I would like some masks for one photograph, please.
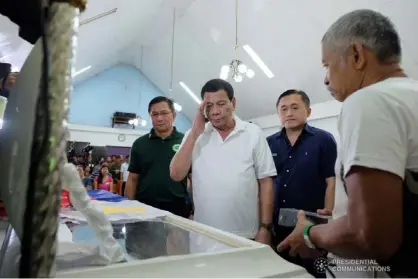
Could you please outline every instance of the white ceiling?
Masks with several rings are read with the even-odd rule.
[[[164,93],[168,94],[181,104],[187,116],[193,118],[197,108],[196,102],[178,85],[182,80],[199,96],[202,85],[209,79],[219,77],[220,67],[236,57],[242,61],[255,71],[256,75],[252,80],[245,79],[239,84],[232,82],[236,91],[237,103],[237,112],[240,117],[247,119],[274,113],[275,109],[274,105],[279,94],[288,88],[302,88],[309,94],[313,104],[331,99],[322,83],[324,74],[320,61],[320,39],[330,24],[343,14],[353,9],[366,8],[378,10],[391,18],[397,27],[402,38],[404,51],[403,66],[411,76],[418,78],[418,50],[414,26],[418,26],[418,19],[415,14],[418,9],[418,1],[414,0],[261,0],[239,0],[239,16],[238,37],[240,45],[249,44],[257,53],[276,76],[269,80],[254,63],[245,51],[240,49],[235,57],[233,50],[235,34],[234,0],[125,0],[121,1],[101,0],[89,0],[88,9],[82,15],[82,19],[90,18],[115,8],[119,8],[116,13],[82,26],[80,30],[77,63],[77,69],[92,66],[90,70],[76,77],[78,81],[93,75],[119,62],[130,63],[141,69],[141,45],[143,48],[142,70]],[[17,67],[21,66],[32,46],[18,38],[16,27],[3,17],[0,21],[0,57],[6,56],[1,61],[10,62]],[[169,93],[170,76],[172,17],[173,7],[177,9],[177,23],[175,37],[173,92]]]

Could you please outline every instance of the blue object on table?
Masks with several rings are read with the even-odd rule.
[[[102,201],[115,202],[119,202],[125,200],[127,200],[127,198],[121,196],[104,190],[88,190],[88,195],[96,200]]]

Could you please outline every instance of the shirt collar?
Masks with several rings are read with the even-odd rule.
[[[235,132],[237,132],[245,130],[246,126],[247,126],[247,122],[241,120],[238,116],[234,115],[235,125],[235,126],[233,130]],[[204,133],[210,132],[216,130],[210,122],[207,122],[205,128]]]
[[[315,134],[314,133],[312,127],[306,123],[302,131],[302,135],[304,133],[311,135]],[[278,134],[276,138],[279,138],[283,136],[286,136],[286,131],[284,127],[283,127],[279,133]]]
[[[160,138],[156,133],[154,128],[152,128],[149,134],[148,138],[152,139],[159,138]],[[173,127],[173,130],[171,135],[165,138],[166,139],[170,139],[176,135],[177,135],[178,131],[177,133],[176,127]]]

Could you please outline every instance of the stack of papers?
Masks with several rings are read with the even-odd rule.
[[[118,202],[114,202],[98,201],[94,200],[90,202],[94,208],[99,211],[103,212],[111,223],[122,223],[140,221],[148,220],[153,219],[160,217],[164,217],[172,213],[158,209],[152,207],[137,201],[130,200],[126,200]],[[85,222],[87,221],[81,212],[76,211],[72,209],[66,208],[62,208],[60,213],[60,217],[65,220],[78,223],[79,222]]]

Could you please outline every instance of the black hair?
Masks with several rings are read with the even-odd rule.
[[[102,184],[103,182],[103,178],[102,169],[104,168],[108,168],[108,165],[104,163],[103,163],[100,168],[98,178],[98,184]]]
[[[227,94],[229,100],[232,100],[234,96],[234,90],[231,84],[228,82],[222,79],[213,79],[209,81],[202,87],[201,94],[201,98],[204,99],[205,92],[206,93],[211,93],[216,92],[220,90],[224,90]]]
[[[125,157],[127,160],[130,156],[131,155],[126,155]]]
[[[157,96],[150,101],[148,105],[148,113],[150,113],[153,105],[158,103],[165,102],[167,103],[171,111],[174,111],[174,104],[173,100],[170,99],[164,96]]]
[[[310,100],[308,96],[304,91],[295,89],[291,89],[287,90],[280,95],[276,103],[276,108],[279,106],[280,100],[284,97],[292,95],[297,95],[301,96],[302,100],[309,109],[310,105]]]

